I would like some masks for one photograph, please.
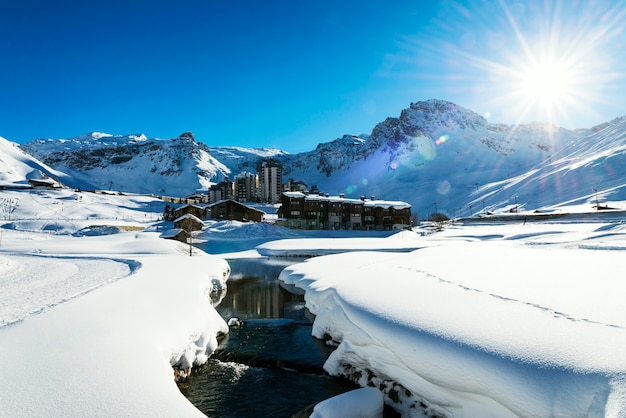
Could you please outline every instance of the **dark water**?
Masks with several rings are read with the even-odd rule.
[[[310,405],[355,388],[354,384],[324,374],[322,364],[333,349],[311,336],[312,316],[305,307],[303,296],[289,292],[280,286],[277,277],[284,267],[298,260],[272,259],[249,259],[230,261],[232,271],[226,294],[216,308],[225,320],[235,316],[243,320],[243,326],[231,330],[207,363],[201,367],[195,369],[190,377],[179,383],[180,390],[197,408],[210,417],[289,417]]]

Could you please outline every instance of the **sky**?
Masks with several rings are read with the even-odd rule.
[[[367,134],[387,117],[396,117],[413,102],[431,99],[447,100],[474,111],[492,122],[510,124],[544,120],[570,129],[591,127],[626,114],[626,3],[602,0],[452,1],[397,0],[393,2],[340,0],[244,0],[224,1],[202,0],[81,0],[1,0],[0,5],[0,136],[19,143],[39,138],[69,138],[95,131],[119,135],[143,133],[150,138],[172,138],[190,130],[198,140],[211,145],[278,148],[293,153],[312,150],[316,145],[349,134]]]

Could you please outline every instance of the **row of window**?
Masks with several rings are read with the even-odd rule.
[[[308,211],[307,210],[306,215],[310,217],[315,217],[324,216],[324,212],[314,212]],[[301,211],[297,210],[291,210],[290,213],[292,217],[298,217],[301,215]],[[358,217],[362,217],[360,213],[351,213],[350,216],[354,218]],[[328,215],[337,217],[341,215],[341,213],[332,212]],[[366,218],[369,218],[374,219],[374,217],[372,216],[366,216]]]

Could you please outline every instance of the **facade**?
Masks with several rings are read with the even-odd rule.
[[[231,199],[210,204],[207,208],[207,217],[214,219],[229,220],[235,220],[245,222],[251,221],[256,222],[262,222],[265,216],[265,212],[247,206],[241,203]]]
[[[209,203],[214,203],[223,200],[231,199],[233,193],[232,188],[233,190],[233,183],[226,178],[225,181],[217,183],[217,184],[210,186],[209,191]]]
[[[186,214],[174,220],[174,228],[181,229],[188,232],[196,231],[201,230],[204,226],[203,221],[197,217],[191,214]]]
[[[276,161],[270,160],[261,163],[257,166],[260,198],[262,202],[274,204],[281,201],[282,187],[282,165]]]
[[[405,229],[411,227],[411,205],[405,202],[370,199],[347,199],[343,195],[335,196],[312,194],[307,194],[300,192],[284,192],[281,198],[282,207],[279,213],[288,227],[296,229],[365,229],[380,230]]]
[[[244,171],[235,176],[234,181],[234,197],[236,201],[243,202],[257,202],[258,198],[258,176],[252,173]]]

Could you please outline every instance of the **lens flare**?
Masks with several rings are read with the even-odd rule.
[[[451,184],[446,180],[445,180],[439,184],[437,188],[437,192],[442,195],[445,195],[449,193],[451,189]]]
[[[441,136],[436,140],[436,144],[439,145],[443,144],[445,142],[449,139],[449,135],[447,134],[445,134]]]
[[[435,159],[437,154],[436,143],[431,139],[424,137],[419,137],[415,139],[415,144],[418,152],[421,157],[426,161],[431,161]]]

